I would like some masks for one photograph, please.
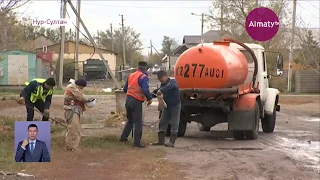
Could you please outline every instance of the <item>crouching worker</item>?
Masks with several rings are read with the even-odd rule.
[[[37,79],[33,79],[30,83],[28,82],[25,83],[26,86],[22,91],[20,95],[20,99],[18,101],[19,104],[24,104],[26,105],[27,117],[27,121],[33,121],[34,115],[34,107],[36,107],[42,114],[43,112],[45,116],[43,116],[42,121],[48,121],[49,117],[49,111],[51,104],[52,96],[53,92],[53,88],[56,84],[54,78],[50,78],[46,79],[36,78]]]
[[[157,73],[157,76],[161,84],[160,88],[158,89],[156,94],[159,95],[163,94],[163,98],[167,105],[167,108],[162,108],[162,113],[160,118],[159,127],[158,137],[158,141],[154,143],[151,143],[151,145],[164,145],[168,147],[174,147],[175,142],[177,138],[180,117],[181,105],[180,94],[179,89],[177,83],[174,79],[170,79],[165,71],[161,70]],[[165,135],[169,122],[171,125],[171,133],[169,141],[165,144]]]
[[[86,88],[87,82],[83,79],[79,79],[74,82],[76,83],[71,83],[66,87],[64,97],[64,113],[68,126],[66,138],[66,150],[74,151],[79,150],[79,146],[81,138],[81,129],[80,118],[83,114],[83,113],[86,109],[85,103],[89,102],[93,102],[94,104],[95,99],[89,99],[84,95],[83,90],[85,86]]]

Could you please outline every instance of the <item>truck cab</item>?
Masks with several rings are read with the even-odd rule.
[[[279,97],[279,93],[278,89],[269,87],[269,80],[271,77],[271,73],[268,73],[267,66],[267,61],[274,61],[275,59],[271,59],[267,60],[267,52],[265,52],[265,49],[261,46],[262,45],[245,43],[254,53],[257,58],[258,62],[258,66],[257,81],[259,87],[260,93],[261,102],[263,103],[264,110],[264,114],[268,115],[272,115],[273,114],[274,104],[278,104]],[[254,62],[252,57],[249,52],[242,47],[236,44],[232,43],[231,42],[231,46],[233,46],[240,50],[243,53],[247,60],[248,64],[248,74],[247,78],[245,82],[250,82],[254,72]],[[276,62],[277,60],[277,76],[281,76],[283,73],[283,60],[281,55],[280,53],[277,57]],[[279,105],[275,107],[280,111],[280,107]]]

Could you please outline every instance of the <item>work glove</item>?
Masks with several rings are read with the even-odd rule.
[[[147,100],[147,106],[150,106],[152,104],[152,100],[151,98],[148,102]]]
[[[50,112],[49,109],[45,109],[44,111],[44,115],[47,117],[49,117]]]
[[[20,97],[18,101],[17,102],[18,104],[22,104],[21,105],[25,103],[25,98],[24,97]]]
[[[155,89],[154,91],[153,89],[153,94],[155,94],[156,95],[159,89]]]

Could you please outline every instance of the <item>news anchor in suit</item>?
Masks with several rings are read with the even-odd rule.
[[[37,125],[31,123],[28,127],[28,139],[25,139],[18,144],[16,153],[15,157],[15,161],[18,162],[50,162],[50,155],[46,146],[45,142],[41,141],[37,139],[38,129]]]

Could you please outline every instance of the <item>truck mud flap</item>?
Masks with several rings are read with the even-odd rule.
[[[254,126],[254,121],[252,120],[252,116],[253,118],[255,112],[251,110],[246,110],[248,111],[231,111],[233,112],[229,114],[228,119],[228,129],[231,130],[252,130]]]

